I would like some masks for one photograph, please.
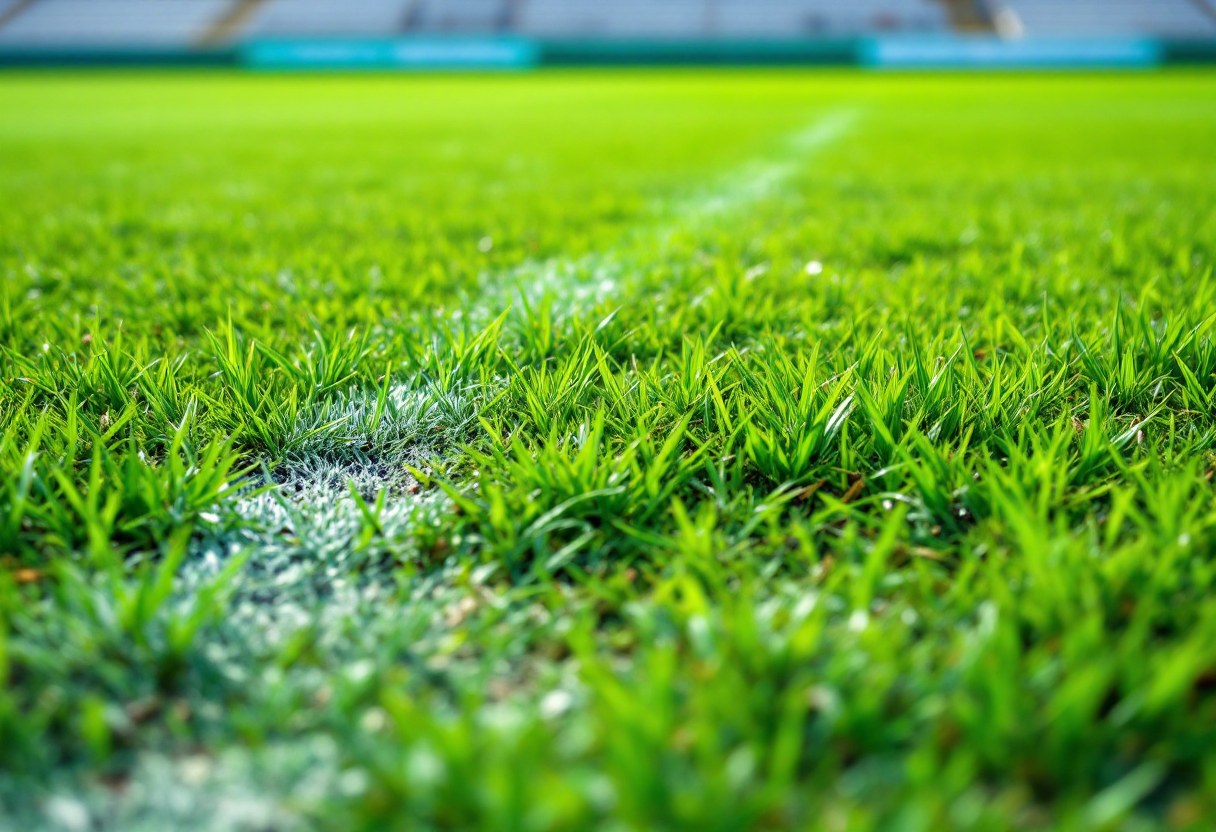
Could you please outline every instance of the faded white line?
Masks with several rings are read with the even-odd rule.
[[[359,533],[361,513],[344,485],[350,479],[374,502],[376,488],[402,484],[402,461],[417,461],[421,453],[442,456],[456,443],[452,436],[477,415],[477,395],[472,391],[448,391],[444,401],[436,404],[431,393],[417,385],[393,389],[380,415],[375,391],[352,391],[302,419],[297,433],[311,438],[293,451],[288,486],[275,497],[265,496],[240,502],[238,513],[255,528],[269,531],[259,534],[243,528],[240,544],[255,549],[254,571],[275,575],[276,583],[308,583],[283,565],[300,559],[301,551],[328,553],[321,561],[340,559]],[[856,108],[831,111],[788,136],[772,158],[755,160],[726,174],[708,193],[691,196],[662,212],[668,220],[639,227],[613,250],[583,256],[526,263],[508,272],[485,276],[479,296],[464,305],[462,315],[475,326],[483,326],[514,303],[515,314],[521,314],[519,297],[534,305],[550,297],[556,317],[582,312],[623,293],[622,285],[646,268],[636,258],[666,244],[677,234],[700,231],[780,192],[817,152],[843,137],[858,120]],[[402,538],[416,519],[412,499],[398,502],[397,494],[380,523]],[[279,531],[291,525],[277,515],[291,504],[299,511],[302,526],[287,545]],[[326,522],[318,525],[305,522],[323,503]],[[313,434],[317,427],[337,420],[342,428]]]
[[[785,141],[783,151],[777,159],[756,160],[735,171],[716,192],[684,207],[670,227],[660,236],[665,239],[677,232],[692,230],[708,219],[733,213],[770,197],[788,183],[821,150],[841,139],[856,123],[860,111],[854,107],[833,111],[792,134]]]
[[[468,298],[460,315],[475,324],[485,324],[513,304],[517,309],[521,297],[534,306],[548,296],[560,315],[576,314],[610,299],[618,290],[631,269],[631,252],[667,242],[678,234],[694,232],[775,195],[822,150],[840,140],[853,129],[862,114],[858,107],[847,107],[829,111],[788,136],[774,158],[753,160],[725,175],[709,193],[692,196],[661,212],[672,219],[637,229],[614,249],[577,258],[557,258],[526,262],[506,272],[486,273],[475,296]]]

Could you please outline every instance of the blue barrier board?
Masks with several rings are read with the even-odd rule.
[[[252,68],[284,69],[519,69],[532,67],[540,61],[537,44],[524,39],[502,38],[427,37],[384,40],[376,39],[357,39],[265,40],[250,42],[241,48],[241,62]]]
[[[921,36],[890,36],[865,39],[860,46],[861,63],[870,67],[907,69],[1026,68],[1141,68],[1157,66],[1163,61],[1162,45],[1155,40],[1142,38],[1043,38],[1003,39],[995,37]]]

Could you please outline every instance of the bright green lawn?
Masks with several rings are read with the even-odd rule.
[[[1216,74],[897,76],[760,71],[667,73],[632,71],[502,77],[0,74],[0,829],[122,832],[480,830],[1209,830],[1216,824],[1216,168]]]

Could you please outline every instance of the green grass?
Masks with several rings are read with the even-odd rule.
[[[905,76],[756,71],[618,72],[505,76],[282,76],[11,73],[0,84],[0,827],[27,830],[825,830],[1206,830],[1216,824],[1216,158],[1216,75],[1196,74]]]

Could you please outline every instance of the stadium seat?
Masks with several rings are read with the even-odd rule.
[[[413,4],[406,19],[406,29],[410,31],[443,33],[448,32],[465,32],[476,33],[502,31],[513,28],[515,7],[520,4],[511,0],[420,0]]]
[[[1216,15],[1204,12],[1202,5],[1191,0],[1048,0],[1006,0],[1002,7],[1015,13],[1025,34],[1029,36],[1134,35],[1177,37],[1210,36],[1216,34]]]
[[[38,0],[15,14],[0,31],[0,45],[60,48],[182,47],[193,43],[208,26],[226,11],[232,0]]]
[[[254,37],[329,36],[341,37],[394,34],[405,28],[408,15],[414,3],[409,0],[360,0],[356,2],[335,2],[331,0],[269,0],[252,18],[245,31],[246,35]]]
[[[671,39],[836,37],[878,32],[944,32],[960,24],[957,5],[937,0],[613,0],[308,0],[261,0],[255,3],[229,0],[0,0],[0,46],[61,48],[178,47],[243,38],[392,36],[403,33],[513,33],[544,38]],[[1207,8],[1214,0],[973,0],[976,20],[986,19],[1004,34],[1035,36],[1132,35],[1183,37],[1216,35],[1216,12]]]
[[[932,30],[950,27],[944,6],[930,0],[773,0],[764,3],[753,0],[621,0],[610,5],[594,0],[525,0],[519,9],[518,26],[521,32],[540,36],[665,37],[795,37],[810,34],[847,34],[877,30]]]

